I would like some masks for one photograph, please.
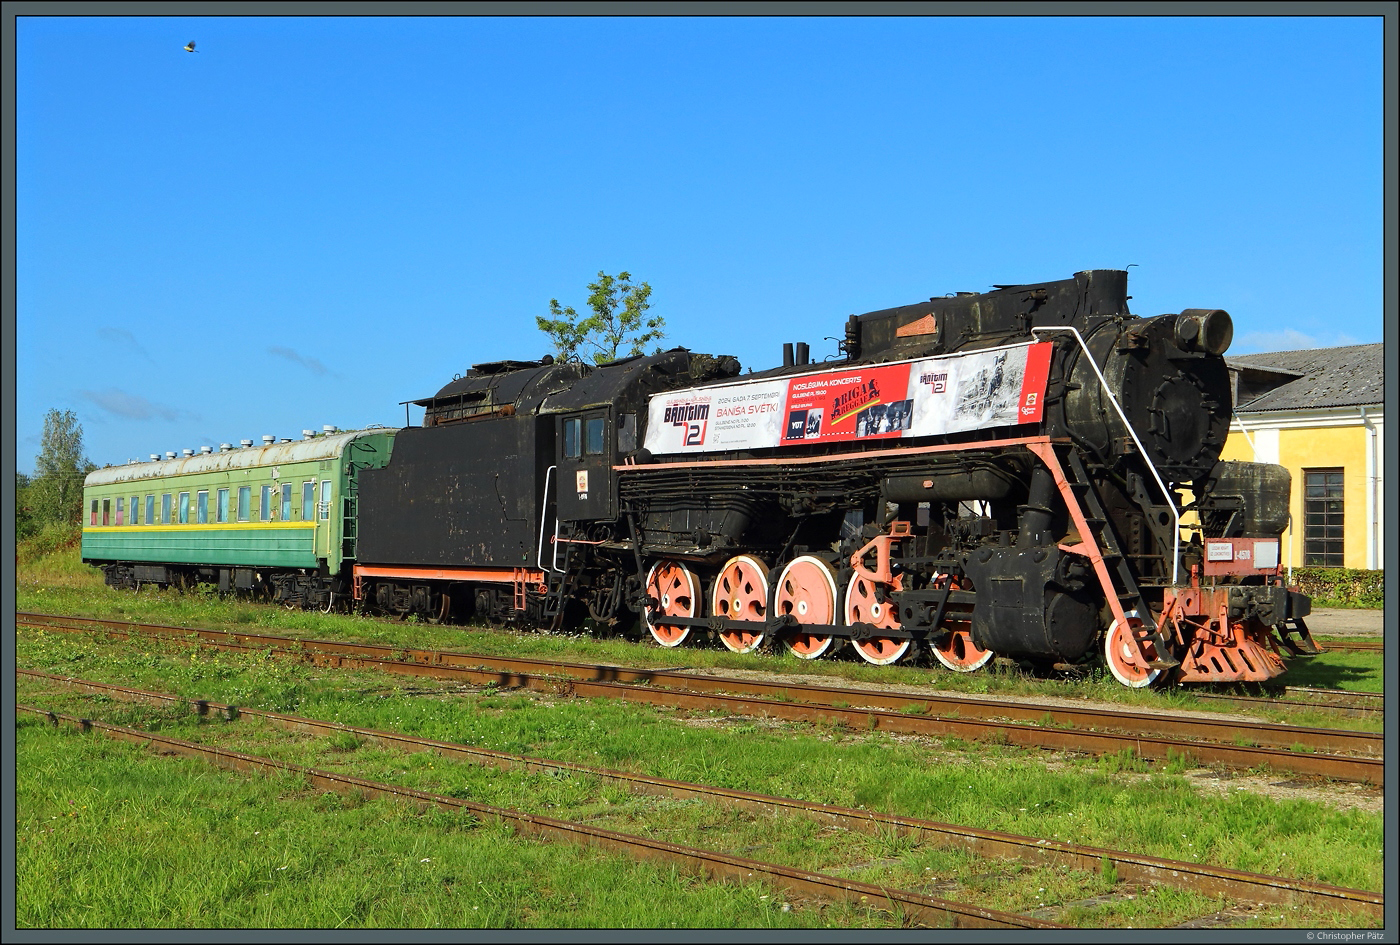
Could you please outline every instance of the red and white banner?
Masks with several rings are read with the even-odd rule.
[[[654,455],[774,448],[787,445],[928,436],[1040,421],[1052,344],[1042,342],[925,359],[790,376],[782,379],[722,384],[652,395],[644,444]]]

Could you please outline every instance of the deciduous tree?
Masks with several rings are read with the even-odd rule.
[[[82,429],[74,412],[51,409],[46,413],[40,454],[36,458],[35,475],[25,491],[31,513],[38,524],[67,522],[77,524],[80,520],[84,476],[96,468],[84,454]]]
[[[593,313],[582,317],[572,306],[561,306],[557,299],[550,299],[550,318],[536,316],[537,326],[553,340],[557,356],[562,359],[577,358],[587,354],[597,365],[624,356],[644,354],[646,345],[665,337],[664,318],[658,315],[647,317],[651,288],[648,283],[632,284],[630,273],[623,271],[615,277],[600,271],[596,282],[588,285],[591,292],[587,302]]]

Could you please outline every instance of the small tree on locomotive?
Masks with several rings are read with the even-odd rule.
[[[624,270],[615,278],[600,270],[597,281],[588,285],[591,292],[588,302],[593,314],[582,317],[572,306],[561,306],[556,298],[549,301],[552,318],[536,317],[537,327],[550,337],[560,360],[576,358],[585,346],[595,349],[591,355],[594,364],[602,364],[624,356],[644,354],[647,343],[659,340],[665,336],[663,316],[646,317],[652,289],[648,282],[632,285],[630,273]],[[620,351],[625,345],[631,345],[627,351]]]

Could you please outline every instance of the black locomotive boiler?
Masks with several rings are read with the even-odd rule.
[[[389,464],[360,472],[354,596],[382,610],[440,618],[472,615],[554,629],[635,618],[664,647],[711,634],[739,653],[770,641],[805,659],[831,655],[848,643],[864,660],[887,665],[925,648],[951,670],[974,671],[997,654],[1040,663],[1085,663],[1101,654],[1118,680],[1134,688],[1167,678],[1194,681],[1261,681],[1283,672],[1283,653],[1315,652],[1304,621],[1310,602],[1282,583],[1278,546],[1288,517],[1289,473],[1278,465],[1219,461],[1232,409],[1224,353],[1233,335],[1229,314],[1204,308],[1146,318],[1130,315],[1123,271],[1092,270],[1058,282],[997,287],[848,318],[839,360],[809,364],[804,346],[781,367],[741,375],[737,360],[678,350],[596,366],[550,360],[483,363],[423,401],[424,425],[399,431]]]

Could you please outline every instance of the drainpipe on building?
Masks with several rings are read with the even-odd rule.
[[[1378,439],[1376,426],[1369,420],[1367,406],[1360,406],[1360,415],[1363,423],[1369,434],[1368,471],[1370,526],[1370,535],[1367,553],[1367,565],[1369,570],[1376,570],[1378,563],[1379,538],[1378,529],[1379,512],[1378,499],[1378,456],[1377,449]]]

